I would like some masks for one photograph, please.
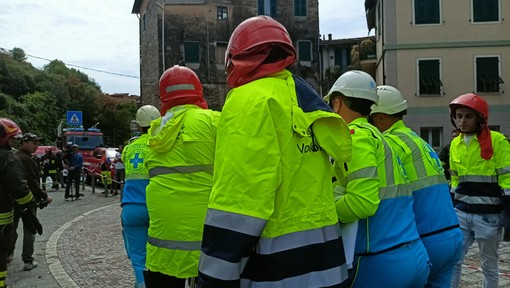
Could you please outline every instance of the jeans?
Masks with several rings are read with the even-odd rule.
[[[497,288],[499,283],[499,269],[498,265],[499,257],[498,251],[501,231],[500,224],[500,214],[479,214],[467,213],[456,209],[457,214],[462,232],[464,237],[464,242],[461,260],[457,264],[454,268],[451,285],[452,288],[460,287],[461,271],[464,258],[472,244],[477,241],[479,248],[479,253],[481,261],[481,266],[484,277],[482,287],[485,288]]]

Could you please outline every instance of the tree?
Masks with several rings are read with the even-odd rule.
[[[15,47],[16,48],[13,48],[11,53],[14,60],[18,61],[19,62],[25,62],[27,58],[25,53],[23,49]]]
[[[61,119],[59,116],[61,114],[57,105],[56,97],[52,93],[44,92],[37,92],[28,94],[23,97],[23,102],[25,105],[27,112],[26,118],[30,131],[37,134],[45,139],[45,143],[53,142],[53,139],[56,139],[56,128]]]

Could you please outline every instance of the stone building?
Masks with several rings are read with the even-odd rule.
[[[298,61],[292,66],[291,71],[303,77],[318,90],[320,81],[319,56],[319,31],[318,0],[135,0],[132,11],[139,16],[140,50],[140,83],[142,104],[151,104],[159,107],[158,81],[162,73],[167,69],[177,64],[184,65],[195,71],[201,80],[204,88],[204,94],[211,108],[220,111],[228,91],[224,68],[224,56],[231,33],[239,23],[250,17],[258,15],[270,15],[286,27],[298,52]]]
[[[474,92],[483,97],[490,105],[489,127],[510,136],[510,100],[506,88],[510,82],[510,22],[506,19],[510,18],[510,7],[506,0],[476,0],[456,1],[434,0],[415,0],[409,1],[389,0],[383,1],[365,0],[368,29],[375,29],[377,62],[376,69],[376,81],[378,85],[386,84],[397,87],[406,97],[409,107],[406,121],[409,126],[437,150],[451,141],[452,126],[448,106],[452,100],[462,94]]]

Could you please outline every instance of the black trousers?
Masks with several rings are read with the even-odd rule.
[[[80,184],[81,170],[76,171],[72,170],[68,172],[65,194],[65,196],[66,200],[69,196],[79,198],[79,190]],[[74,180],[75,188],[75,195],[69,195],[71,186],[73,182]]]
[[[5,272],[7,269],[7,257],[10,256],[10,252],[12,245],[13,238],[12,233],[13,229],[13,225],[12,223],[4,225],[0,225],[0,272]]]
[[[146,270],[144,272],[145,284],[147,288],[185,288],[185,283],[186,279],[173,277],[173,276],[166,275],[159,272],[154,272]]]

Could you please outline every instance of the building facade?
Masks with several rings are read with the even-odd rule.
[[[489,127],[510,136],[510,95],[506,88],[510,82],[510,24],[510,6],[503,0],[474,0],[458,1],[436,0],[365,0],[368,29],[375,29],[377,48],[376,80],[379,85],[385,84],[397,87],[406,97],[409,105],[408,114],[405,119],[409,126],[437,149],[450,142],[450,134],[453,127],[450,121],[448,105],[457,96],[470,92],[474,92],[484,97],[490,105]]]
[[[228,92],[224,67],[225,53],[230,36],[237,25],[249,17],[260,15],[269,15],[281,23],[287,28],[298,54],[298,60],[291,70],[304,78],[316,88],[319,88],[319,33],[318,0],[135,0],[132,13],[137,14],[140,20],[140,72],[141,100],[143,104],[151,104],[159,107],[158,83],[160,77],[165,70],[177,64],[187,66],[196,72],[204,86],[204,94],[211,108],[220,111]]]

